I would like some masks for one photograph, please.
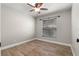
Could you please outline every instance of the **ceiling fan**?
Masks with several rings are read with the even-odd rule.
[[[32,12],[34,11],[39,13],[40,15],[40,10],[49,10],[46,8],[42,8],[40,7],[44,4],[42,3],[35,3],[34,5],[27,3],[27,5],[31,6],[33,9],[29,11]]]

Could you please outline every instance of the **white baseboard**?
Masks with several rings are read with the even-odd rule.
[[[71,45],[69,44],[59,42],[47,40],[45,39],[41,39],[35,38],[38,40],[44,41],[52,43],[54,43],[62,45],[71,47]]]
[[[71,48],[73,56],[75,56],[75,53],[73,49],[71,44],[62,43],[60,42],[52,41],[44,39],[40,39],[36,38],[35,39],[42,41],[53,43],[60,44],[60,45],[69,46]]]
[[[47,42],[54,43],[67,46],[71,47],[71,49],[74,57],[75,55],[75,54],[71,44],[62,43],[60,42],[52,41],[44,39],[34,38],[35,39],[31,39],[21,42],[10,45],[3,47],[1,47],[1,51],[2,50],[16,46],[24,43],[29,42],[33,40],[38,40]]]
[[[1,46],[1,50],[7,49],[13,47],[14,47],[21,44],[32,41],[33,40],[35,39],[31,39],[21,42],[19,42],[14,44],[2,47]]]
[[[73,56],[76,56],[72,46],[71,44],[71,48]]]
[[[53,43],[60,44],[61,45],[70,46],[71,48],[71,45],[69,44],[62,43],[54,41],[52,41],[44,39],[34,38],[35,39],[31,39],[21,42],[10,45],[2,47],[1,46],[1,50],[2,50],[13,47],[24,43],[29,42],[33,40],[39,40],[48,42]]]

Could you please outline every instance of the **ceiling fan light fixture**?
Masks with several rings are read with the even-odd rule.
[[[40,8],[34,8],[35,12],[39,12],[40,10]]]

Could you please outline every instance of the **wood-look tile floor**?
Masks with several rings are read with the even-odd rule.
[[[70,47],[56,44],[54,43],[50,43],[38,40],[34,40],[17,46],[15,47],[4,50],[1,51],[1,55],[4,56],[72,56],[72,53]]]

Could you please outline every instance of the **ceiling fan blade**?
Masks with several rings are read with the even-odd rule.
[[[38,8],[42,6],[44,4],[42,3],[35,3],[35,7]]]
[[[29,11],[31,12],[35,10],[33,9],[31,10]]]
[[[40,10],[49,10],[46,8],[40,8]]]
[[[26,4],[32,7],[36,7],[28,3]]]

